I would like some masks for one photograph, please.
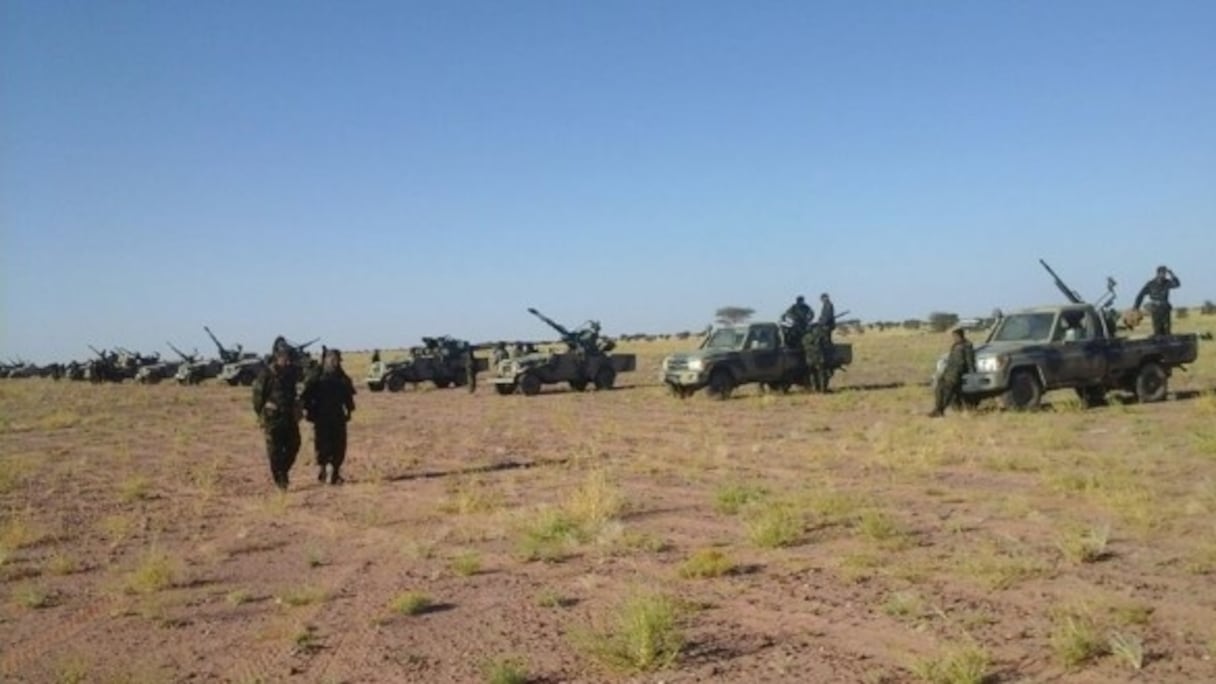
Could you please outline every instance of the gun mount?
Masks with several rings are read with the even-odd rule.
[[[1120,322],[1120,317],[1114,309],[1114,302],[1117,296],[1116,291],[1117,283],[1113,277],[1107,276],[1106,281],[1106,292],[1091,305],[1105,318],[1109,328],[1114,331]],[[1084,298],[1075,290],[1069,287],[1049,265],[1040,257],[1039,262],[1052,278],[1055,285],[1072,304],[1085,304]]]
[[[203,326],[204,330],[210,338],[217,348],[220,359],[224,364],[234,363],[240,360],[241,356],[241,349],[239,344],[236,349],[229,349],[224,346],[207,326]]]

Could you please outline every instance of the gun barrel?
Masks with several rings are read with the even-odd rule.
[[[1085,302],[1078,292],[1070,288],[1041,257],[1039,262],[1049,274],[1053,278],[1054,282],[1057,287],[1071,303],[1078,304]]]
[[[530,306],[527,310],[547,324],[559,333],[564,338],[569,338],[571,335],[570,331],[546,316],[542,314],[536,309]]]

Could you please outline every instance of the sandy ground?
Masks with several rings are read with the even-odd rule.
[[[930,421],[927,377],[946,336],[872,333],[856,337],[856,362],[831,395],[761,395],[753,387],[728,402],[667,397],[655,374],[669,343],[639,344],[640,371],[622,376],[617,391],[576,393],[555,387],[534,398],[452,390],[357,395],[344,487],[316,483],[309,425],[288,494],[273,490],[245,387],[101,386],[34,380],[0,382],[0,681],[502,682],[507,661],[529,681],[822,682],[967,681],[964,662],[990,682],[1216,682],[1216,362],[1209,342],[1192,371],[1174,377],[1171,402],[1081,410],[1069,394],[1050,394],[1051,409],[1028,414],[987,410]],[[603,656],[613,613],[631,597],[668,596],[682,640],[674,662],[655,672],[638,671]],[[712,550],[723,565],[709,577],[688,577],[688,558]],[[398,609],[410,593],[430,601],[414,615]],[[353,376],[367,361],[348,359]]]

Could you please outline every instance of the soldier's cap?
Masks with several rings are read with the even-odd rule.
[[[829,297],[828,293],[823,293],[819,296],[821,300],[826,299],[830,298]]]
[[[327,348],[322,356],[327,357],[332,357],[341,362],[341,352],[336,348]]]
[[[285,337],[281,335],[276,337],[271,348],[275,353],[281,350],[286,351],[290,351],[290,346]]]
[[[1169,270],[1168,269],[1165,265],[1161,265],[1157,267],[1156,271],[1159,273],[1164,273]]]
[[[798,295],[796,298],[796,302],[800,303],[804,302],[804,298],[805,299],[803,295]]]

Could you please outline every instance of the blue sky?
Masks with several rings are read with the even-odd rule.
[[[87,344],[163,349],[164,340],[207,350],[204,323],[226,340],[261,350],[279,333],[347,348],[412,345],[423,335],[447,333],[473,339],[545,337],[549,331],[524,311],[530,305],[572,325],[597,317],[608,334],[699,328],[721,304],[745,305],[774,318],[795,295],[831,291],[838,306],[871,320],[925,316],[931,309],[980,314],[1059,298],[1035,260],[1044,256],[1081,293],[1095,298],[1107,273],[1119,280],[1124,305],[1160,262],[1174,267],[1184,283],[1175,301],[1195,304],[1216,293],[1216,3],[1208,2],[352,2],[76,2],[5,0],[0,15],[0,354],[46,360],[87,356]]]

